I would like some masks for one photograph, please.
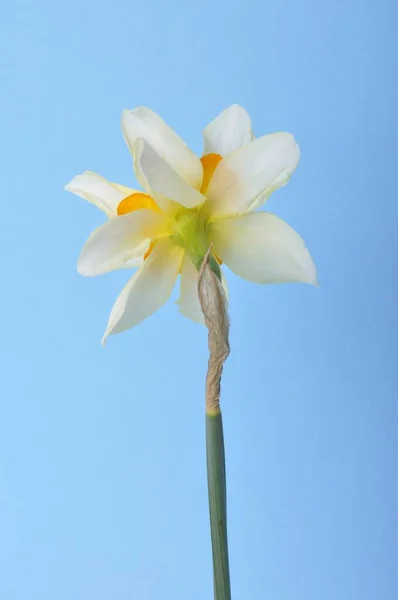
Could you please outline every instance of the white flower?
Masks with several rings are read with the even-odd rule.
[[[316,284],[316,269],[302,239],[290,226],[273,214],[254,211],[263,204],[274,190],[285,185],[298,164],[300,154],[298,145],[291,134],[280,132],[254,139],[248,114],[241,106],[233,105],[226,109],[204,129],[204,154],[200,160],[182,140],[156,113],[144,107],[124,111],[122,117],[123,133],[134,160],[135,174],[144,192],[111,183],[95,173],[87,172],[77,176],[65,188],[97,205],[110,219],[92,233],[84,247],[78,262],[78,271],[83,275],[93,276],[124,267],[139,267],[122,291],[112,309],[104,336],[121,332],[136,325],[163,305],[169,298],[179,274],[181,278],[179,305],[182,314],[196,321],[203,322],[197,294],[197,269],[209,245],[213,243],[213,265],[225,263],[233,272],[248,280],[258,283],[300,282]]]

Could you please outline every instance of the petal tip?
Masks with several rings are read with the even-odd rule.
[[[76,268],[79,275],[84,276],[88,276],[88,274],[85,270],[83,266],[81,265],[79,261],[78,262]]]
[[[75,193],[74,187],[74,183],[75,181],[78,176],[75,176],[74,178],[67,183],[64,187],[64,191],[71,192],[71,193]]]
[[[96,275],[100,273],[94,273],[80,256],[79,258],[76,267],[78,274],[85,277],[91,277]]]
[[[247,113],[243,106],[238,103],[234,103],[230,105],[226,110],[243,111],[246,113]]]
[[[108,339],[109,336],[112,335],[113,331],[109,321],[108,319],[108,322],[102,338],[101,341],[101,346],[105,349]]]
[[[317,274],[315,268],[313,269],[315,270],[311,273],[307,273],[307,277],[305,283],[312,285],[318,288],[320,287],[317,277]]]
[[[129,116],[132,112],[132,110],[130,109],[126,109],[126,108],[122,110],[121,117],[121,119],[122,129],[126,121],[129,117]]]
[[[181,315],[185,318],[194,323],[198,325],[204,325],[204,317],[202,321],[199,317],[194,317],[193,315],[189,314],[186,313],[179,305],[178,301],[175,303],[179,306],[178,310]]]
[[[305,280],[303,277],[303,282],[310,285],[314,285],[315,287],[319,287],[317,276],[317,269],[307,248],[305,246],[304,250],[306,255],[307,264],[305,268],[303,264],[303,271],[305,274]]]

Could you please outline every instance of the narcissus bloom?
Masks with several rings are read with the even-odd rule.
[[[110,182],[93,172],[86,172],[76,177],[66,186],[67,190],[93,203],[110,217],[108,221],[93,232],[86,243],[78,261],[78,272],[93,277],[119,268],[138,267],[114,304],[104,336],[121,332],[136,325],[153,313],[168,300],[179,275],[181,280],[178,304],[182,314],[196,321],[203,321],[197,293],[197,271],[210,244],[213,250],[213,268],[220,273],[218,265],[224,264],[242,278],[258,283],[280,283],[291,282],[316,283],[316,269],[301,237],[279,217],[267,212],[255,212],[275,190],[285,185],[299,162],[299,148],[291,133],[279,132],[254,139],[249,116],[241,106],[233,105],[225,110],[204,129],[204,155],[199,159],[182,140],[156,113],[144,107],[124,111],[122,117],[122,131],[133,157],[135,174],[143,192]]]

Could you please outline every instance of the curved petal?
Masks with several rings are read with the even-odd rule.
[[[87,171],[75,177],[70,183],[65,186],[65,190],[75,194],[97,206],[101,210],[110,218],[117,216],[117,207],[123,198],[136,192],[136,191],[130,188],[109,182],[104,178],[97,174],[89,171]]]
[[[277,283],[298,282],[316,284],[316,269],[311,257],[300,235],[280,218],[270,213],[260,212],[251,214],[218,220],[210,226],[209,237],[214,243],[214,251],[231,270],[243,278],[256,283]]]
[[[209,213],[212,218],[244,213],[255,209],[276,189],[286,184],[298,164],[300,155],[299,148],[293,136],[288,133],[281,132],[268,135],[259,138],[240,148],[220,162],[210,182],[207,192]]]
[[[158,242],[143,266],[136,272],[126,285],[117,299],[112,309],[103,339],[103,344],[110,334],[119,333],[136,325],[159,309],[169,298],[175,284],[180,268],[184,250],[180,247],[174,245],[168,240],[163,240]]]
[[[161,158],[169,164],[172,169],[176,171],[185,182],[196,189],[200,189],[202,178],[202,167],[199,159],[188,147],[182,139],[153,111],[145,107],[139,107],[133,110],[124,110],[122,114],[122,130],[126,141],[133,156],[135,156],[135,144],[138,138],[144,138],[156,151]]]
[[[78,271],[81,275],[90,276],[100,275],[115,269],[128,266],[135,266],[131,259],[141,258],[149,248],[151,239],[167,234],[168,230],[168,220],[162,215],[147,209],[141,209],[111,220],[102,225],[92,233],[84,246],[78,261]]]
[[[240,147],[250,142],[253,138],[251,120],[246,110],[239,105],[235,104],[227,108],[216,117],[204,130],[204,155],[214,153],[223,156],[235,151]]]
[[[140,190],[135,190],[121,184],[116,183],[112,183],[113,186],[119,191],[123,194],[123,198],[130,196],[133,194],[140,194],[143,192]]]
[[[198,295],[198,273],[187,253],[186,252],[182,263],[180,275],[180,295],[177,301],[181,314],[190,319],[199,323],[204,324],[204,317],[200,305]],[[227,285],[223,272],[222,275],[222,282],[227,300],[228,298],[228,292]]]
[[[152,194],[160,207],[167,211],[169,207],[165,206],[164,199],[167,198],[188,208],[192,208],[204,203],[206,199],[201,193],[189,185],[180,176],[156,151],[145,139],[137,139],[135,146],[135,150],[136,164],[145,178],[147,190]]]

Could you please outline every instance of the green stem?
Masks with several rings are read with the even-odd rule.
[[[209,504],[213,561],[214,593],[215,600],[231,600],[227,531],[226,481],[223,429],[221,411],[216,414],[206,414],[206,434],[207,468]]]

